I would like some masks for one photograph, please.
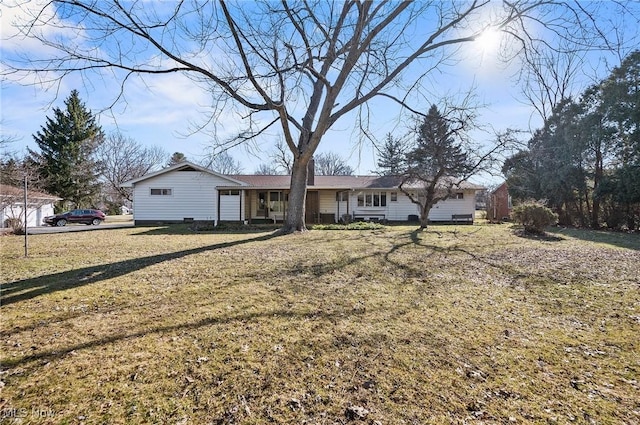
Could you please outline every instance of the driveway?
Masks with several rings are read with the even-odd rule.
[[[118,221],[110,222],[108,217],[106,221],[97,226],[81,224],[68,224],[64,227],[50,226],[45,226],[31,227],[27,229],[28,234],[32,235],[58,233],[71,232],[92,231],[122,228],[127,228],[134,227],[134,224],[132,220],[124,221]]]

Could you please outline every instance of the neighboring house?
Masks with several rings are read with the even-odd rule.
[[[285,217],[291,176],[273,175],[223,175],[189,162],[183,162],[154,173],[126,182],[123,186],[133,188],[134,209],[133,216],[135,224],[149,224],[200,221],[218,222],[225,221],[253,223],[282,221]],[[306,205],[306,223],[331,223],[339,221],[346,215],[352,220],[379,220],[398,221],[417,220],[418,207],[410,202],[409,198],[398,190],[399,179],[392,177],[370,176],[314,176],[310,174],[308,183]],[[483,188],[463,181],[454,191],[454,196],[435,205],[428,216],[431,221],[450,222],[455,215],[473,215],[475,210],[475,192]]]
[[[24,189],[7,185],[0,184],[0,228],[12,227],[10,222],[14,220],[19,220],[20,224],[24,222]],[[44,217],[54,214],[54,203],[62,199],[45,193],[27,190],[27,227],[42,226]]]
[[[509,221],[512,208],[512,199],[508,191],[508,187],[506,182],[504,182],[493,191],[490,195],[487,207],[487,219],[492,222]]]

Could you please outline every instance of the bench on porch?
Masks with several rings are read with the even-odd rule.
[[[271,212],[270,214],[270,218],[272,219],[274,224],[277,222],[283,222],[284,220],[284,213],[282,212]]]
[[[354,221],[360,221],[358,220],[367,221],[384,221],[386,216],[384,215],[386,214],[366,213],[362,213],[360,214],[354,214]]]
[[[453,214],[452,217],[451,221],[454,223],[466,223],[473,224],[473,218],[474,220],[473,214]]]

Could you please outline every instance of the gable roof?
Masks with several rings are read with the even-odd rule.
[[[505,181],[497,187],[490,193],[495,194],[498,192],[502,190],[508,190],[507,182]]]
[[[240,186],[254,189],[277,190],[285,190],[290,188],[291,175],[224,175],[188,161],[185,161],[158,171],[121,183],[120,187],[132,187],[138,183],[155,177],[164,174],[176,171],[196,171],[212,175],[228,181],[230,184],[218,185],[217,189],[236,189]],[[351,190],[362,189],[378,189],[397,190],[402,178],[397,176],[355,176],[351,175],[345,176],[330,176],[314,175],[314,184],[309,188],[318,189]],[[461,190],[479,190],[485,187],[464,181],[454,187]],[[410,183],[404,186],[408,188],[420,188],[420,185]]]
[[[0,184],[0,197],[18,197],[22,198],[24,195],[24,190],[25,189],[3,184]],[[27,197],[31,199],[39,199],[50,200],[54,201],[61,200],[62,198],[42,192],[30,190],[27,190]]]
[[[344,190],[365,189],[397,189],[402,179],[397,176],[324,176],[316,175],[314,178],[314,185],[308,187],[315,189],[340,189]],[[253,189],[289,189],[291,179],[291,175],[233,175],[232,178],[245,183],[245,185]],[[454,187],[463,190],[479,190],[484,187],[464,181]],[[413,184],[405,185],[408,189],[413,187],[417,188],[420,186]],[[225,186],[219,186],[219,188],[228,188]]]
[[[125,182],[120,185],[122,187],[132,187],[138,183],[155,177],[164,174],[176,171],[196,171],[204,173],[224,179],[231,183],[235,183],[235,186],[244,186],[247,184],[229,176],[218,173],[212,170],[198,165],[188,161],[184,161],[177,164],[143,176]]]

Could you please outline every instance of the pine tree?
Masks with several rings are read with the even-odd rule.
[[[454,177],[466,175],[472,165],[469,160],[468,155],[462,148],[461,144],[456,142],[457,128],[453,128],[451,124],[440,112],[436,106],[432,105],[418,130],[418,138],[416,147],[407,153],[407,160],[410,171],[431,180],[438,179],[443,176]]]
[[[389,176],[400,175],[403,169],[405,153],[405,147],[400,139],[395,139],[392,134],[388,133],[383,146],[379,151],[379,158],[377,162],[377,165],[379,169],[378,174]]]
[[[91,206],[100,190],[100,184],[98,179],[99,171],[99,165],[93,157],[96,148],[104,136],[102,130],[91,113],[80,100],[78,92],[74,89],[65,101],[65,109],[53,108],[54,118],[47,117],[46,125],[33,137],[41,152],[29,151],[30,158],[36,165],[46,191],[62,198],[64,203],[70,203],[76,207]]]
[[[185,155],[181,152],[174,152],[170,158],[168,164],[166,165],[171,166],[187,161],[187,159]]]
[[[459,121],[455,127],[451,121],[442,115],[436,106],[432,105],[424,119],[417,130],[417,139],[414,147],[406,153],[406,167],[403,171],[401,183],[398,188],[420,209],[420,229],[426,229],[428,224],[428,216],[431,209],[437,202],[450,198],[460,181],[468,176],[479,167],[480,163],[474,163],[469,154],[457,140],[469,122]]]

